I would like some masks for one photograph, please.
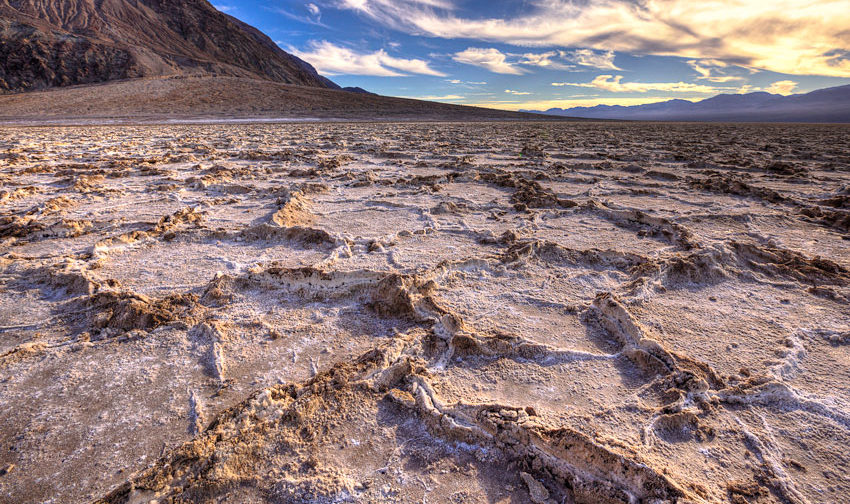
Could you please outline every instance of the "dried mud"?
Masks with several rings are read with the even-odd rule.
[[[836,126],[475,123],[385,124],[333,124],[62,127],[0,129],[0,501],[28,503],[253,502],[817,503],[850,501],[850,240],[849,242],[850,128]]]

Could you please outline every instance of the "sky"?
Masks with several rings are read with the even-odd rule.
[[[379,94],[492,107],[509,110],[563,108],[600,105],[631,105],[675,99],[699,100],[723,93],[767,92],[790,95],[850,83],[850,0],[571,0],[316,0],[309,2],[282,0],[221,0],[213,6],[262,30],[283,49],[311,63],[319,72],[343,86],[358,86]]]

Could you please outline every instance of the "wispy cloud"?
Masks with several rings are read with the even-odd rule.
[[[513,95],[530,95],[533,93],[529,92],[523,92],[515,90],[507,89],[503,92]]]
[[[562,51],[550,51],[542,53],[525,53],[521,55],[518,64],[540,67],[553,70],[572,70],[576,67],[572,65],[566,64],[560,61],[554,60],[554,58],[563,57],[565,53]]]
[[[236,8],[235,6],[214,4],[213,7],[218,10],[222,12],[230,12],[235,10]]]
[[[579,65],[602,69],[617,70],[622,70],[614,64],[615,55],[614,51],[606,51],[598,52],[588,49],[578,49],[573,51],[560,51],[562,56],[567,59],[574,62]]]
[[[790,80],[785,80],[779,81],[773,83],[764,90],[773,94],[788,95],[792,94],[794,90],[798,85],[798,83]]]
[[[774,94],[787,95],[793,94],[799,83],[789,80],[784,80],[775,82],[766,87],[759,87],[749,84],[743,85],[735,91],[738,94],[743,94],[762,91]]]
[[[269,8],[268,10],[275,12],[293,20],[306,24],[323,27],[324,28],[331,28],[321,21],[321,10],[314,4],[310,3],[305,6],[307,13],[300,15],[281,8]]]
[[[481,67],[495,73],[503,74],[520,75],[526,72],[513,64],[507,62],[507,55],[494,48],[478,48],[470,47],[465,50],[452,55],[452,59],[457,62]]]
[[[400,98],[405,98],[421,100],[438,101],[445,101],[454,102],[463,100],[466,98],[463,96],[450,94],[448,95],[435,95],[413,96],[400,96]]]
[[[466,86],[466,87],[487,85],[487,81],[465,81],[458,79],[448,79],[445,81],[451,84]]]
[[[321,73],[332,75],[344,74],[397,77],[415,74],[445,77],[444,73],[431,68],[427,61],[419,59],[410,59],[398,58],[388,55],[383,49],[373,52],[361,53],[345,47],[339,46],[327,41],[310,41],[308,49],[304,51],[289,47],[290,52],[312,64]]]
[[[690,60],[687,62],[699,75],[698,79],[703,80],[707,80],[711,82],[722,83],[738,80],[743,80],[743,77],[726,74],[727,69],[731,66],[722,61],[710,59],[708,60]]]
[[[468,18],[460,15],[450,0],[342,0],[339,6],[356,10],[387,25],[413,34],[455,39],[466,38],[525,46],[554,47],[575,47],[653,55],[678,56],[696,60],[711,59],[789,74],[850,77],[850,39],[847,28],[850,24],[850,11],[845,0],[772,0],[714,0],[706,2],[694,2],[690,0],[602,0],[590,2],[576,2],[572,0],[531,0],[529,8],[512,18]]]
[[[698,84],[682,82],[649,83],[631,82],[622,82],[623,76],[619,75],[615,76],[611,75],[599,75],[588,83],[554,82],[551,84],[556,87],[567,86],[589,88],[595,88],[607,91],[619,93],[645,93],[651,91],[662,91],[682,93],[701,93],[705,94],[714,93],[730,89]]]
[[[576,66],[564,63],[563,58],[570,57],[570,53],[555,50],[539,53],[529,52],[520,54],[504,53],[495,48],[481,48],[471,47],[452,55],[452,59],[458,62],[478,66],[496,73],[518,75],[524,74],[529,71],[519,65],[537,67],[552,70],[560,70],[569,71],[574,70]]]

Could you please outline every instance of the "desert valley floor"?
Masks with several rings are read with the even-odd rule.
[[[262,502],[542,502],[841,503],[850,495],[850,126],[503,123],[356,123],[39,127],[0,127],[0,501],[17,503]]]

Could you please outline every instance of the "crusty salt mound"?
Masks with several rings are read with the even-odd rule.
[[[850,501],[850,240],[850,128],[833,126],[458,123],[450,124],[320,124],[0,129],[0,290],[0,502],[260,502],[809,503]]]

